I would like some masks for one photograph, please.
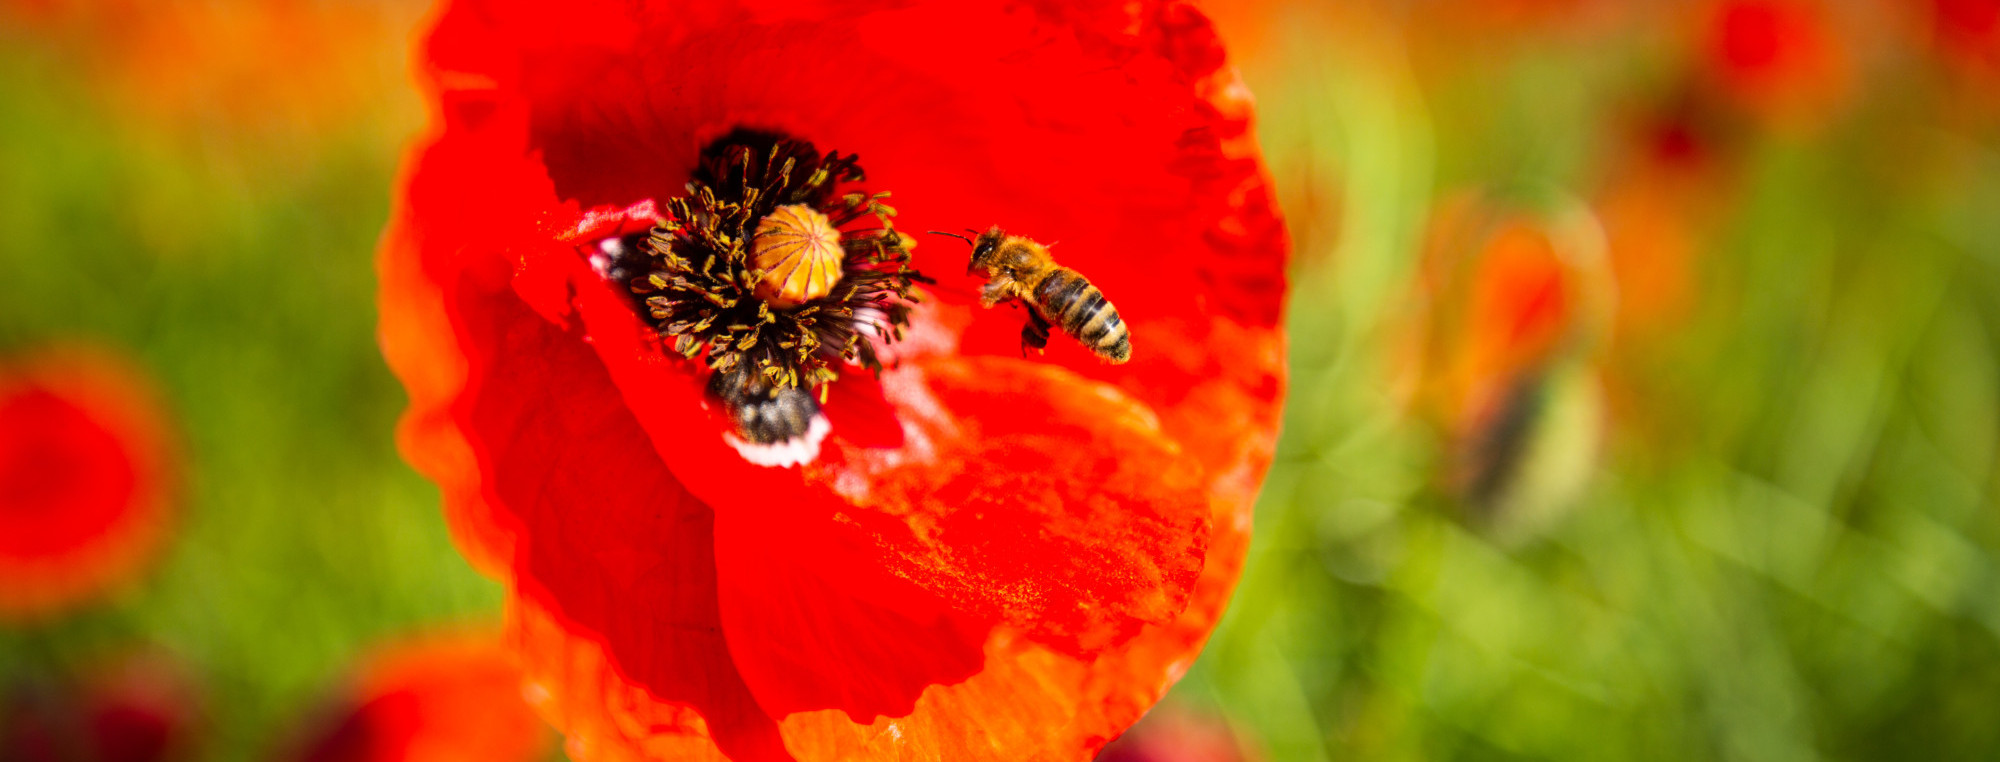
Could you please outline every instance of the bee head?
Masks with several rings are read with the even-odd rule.
[[[998,250],[1006,235],[997,225],[973,239],[973,249],[968,268],[968,275],[973,274],[975,270],[983,268],[990,270],[993,256]]]
[[[977,238],[972,238],[954,233],[939,231],[927,231],[932,234],[948,236],[963,239],[974,247],[968,266],[967,275],[973,275],[979,268],[991,269],[991,259],[1005,237],[1005,233],[996,225],[984,234],[967,228],[967,233],[973,233]]]

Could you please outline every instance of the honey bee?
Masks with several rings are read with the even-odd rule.
[[[1131,345],[1129,332],[1117,310],[1096,286],[1076,270],[1057,264],[1044,245],[1027,238],[1008,235],[997,225],[974,238],[939,232],[966,240],[974,246],[967,273],[985,270],[990,280],[981,288],[981,304],[988,308],[1007,300],[1017,300],[1029,306],[1029,321],[1022,331],[1023,347],[1039,350],[1045,349],[1052,327],[1058,327],[1103,359],[1117,365],[1130,359]]]

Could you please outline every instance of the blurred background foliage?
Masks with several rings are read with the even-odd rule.
[[[1291,392],[1279,458],[1265,487],[1251,560],[1226,621],[1187,678],[1135,734],[1201,741],[1122,744],[1124,759],[1989,759],[2000,752],[2000,516],[1994,512],[2000,393],[2000,3],[1983,0],[1359,0],[1206,2],[1260,106],[1259,133],[1295,238]],[[452,550],[432,487],[399,462],[390,432],[403,400],[373,341],[372,245],[385,219],[398,152],[422,120],[405,59],[424,10],[416,2],[9,2],[0,3],[0,354],[74,341],[119,348],[149,370],[180,433],[182,518],[155,573],[101,605],[45,624],[0,629],[0,684],[43,684],[132,651],[165,654],[189,675],[205,729],[189,748],[198,759],[269,759],[386,638],[497,619],[500,595]]]
[[[2000,3],[1500,0],[1482,2],[1218,3],[1217,18],[1260,105],[1261,135],[1297,242],[1291,390],[1280,457],[1263,492],[1251,564],[1225,623],[1176,699],[1223,713],[1246,746],[1272,759],[1988,759],[2000,754],[2000,577],[1994,470],[2000,410],[1995,348],[2000,322]],[[1541,231],[1545,274],[1518,264],[1516,227]],[[1497,502],[1455,474],[1496,470],[1514,499]],[[1431,284],[1486,277],[1461,301]],[[1543,298],[1520,292],[1539,279],[1562,284]],[[1495,522],[1495,509],[1537,519]]]
[[[434,488],[399,460],[391,433],[405,400],[374,342],[372,250],[387,215],[391,182],[401,147],[421,123],[421,106],[407,74],[410,44],[424,7],[416,3],[134,2],[0,3],[0,353],[22,352],[51,343],[85,343],[121,349],[148,370],[175,425],[181,460],[180,515],[157,569],[107,604],[28,629],[0,629],[0,686],[57,682],[135,650],[166,654],[195,684],[190,690],[206,725],[192,750],[199,759],[268,759],[343,689],[357,658],[383,639],[442,624],[498,620],[500,588],[472,571],[450,545]]]

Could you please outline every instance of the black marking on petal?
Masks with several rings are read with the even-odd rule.
[[[754,376],[739,369],[711,374],[709,392],[725,402],[732,422],[745,439],[754,444],[775,444],[804,437],[809,431],[813,418],[819,414],[821,408],[804,389],[772,387],[762,383]]]

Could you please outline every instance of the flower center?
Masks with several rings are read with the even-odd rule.
[[[764,273],[753,294],[780,309],[790,309],[828,294],[841,277],[841,265],[845,257],[841,244],[841,234],[826,215],[805,204],[792,204],[779,207],[759,222],[752,246],[752,265]]]
[[[742,398],[769,399],[797,390],[821,396],[842,363],[880,369],[874,341],[893,342],[907,323],[915,283],[928,281],[908,265],[913,239],[893,229],[894,209],[882,203],[889,193],[869,193],[854,186],[866,179],[856,156],[820,152],[810,143],[774,133],[738,129],[705,148],[685,194],[662,203],[664,219],[637,247],[624,247],[614,270],[640,301],[642,317],[681,355],[701,362],[728,381],[722,387],[755,390],[746,395],[722,395],[734,408]]]

